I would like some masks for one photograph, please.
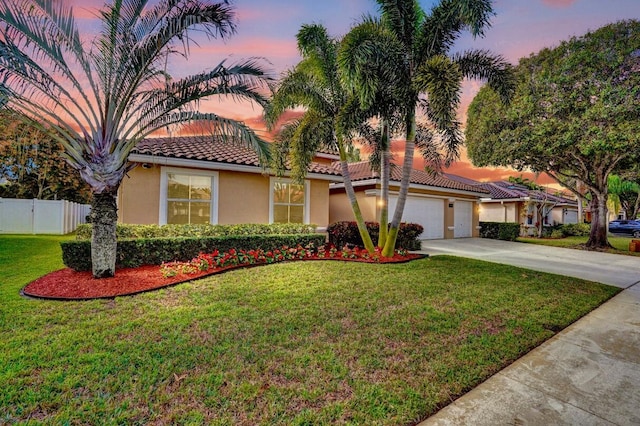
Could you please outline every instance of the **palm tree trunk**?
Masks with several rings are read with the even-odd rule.
[[[92,231],[91,254],[93,278],[104,278],[115,276],[116,253],[117,244],[116,235],[117,213],[116,196],[117,190],[113,190],[109,192],[99,193],[93,193],[91,211]]]
[[[346,152],[342,141],[338,138],[338,143],[340,159],[340,163],[346,192],[352,208],[359,232],[365,248],[371,254],[375,253],[375,247],[368,231],[357,200],[349,172]]]
[[[379,221],[379,230],[378,247],[384,247],[388,236],[388,206],[389,196],[390,164],[390,146],[389,125],[388,121],[383,119],[381,140],[382,156],[380,166],[381,188],[381,203]]]
[[[392,257],[394,253],[400,224],[405,206],[409,188],[411,174],[413,167],[413,158],[415,147],[416,125],[415,108],[412,108],[407,115],[406,123],[407,131],[405,145],[405,155],[403,163],[402,176],[398,198],[393,218],[390,227],[386,243],[382,251],[382,255],[386,257]]]

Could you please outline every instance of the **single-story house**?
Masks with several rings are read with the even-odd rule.
[[[511,222],[520,223],[525,230],[531,228],[532,231],[540,220],[546,226],[561,224],[567,224],[578,223],[578,206],[577,201],[558,194],[554,194],[540,190],[531,190],[525,186],[506,181],[486,182],[479,182],[453,175],[446,175],[451,178],[485,189],[490,193],[490,197],[481,197],[480,202],[480,221],[487,222]]]
[[[256,153],[242,145],[229,144],[211,137],[148,138],[139,143],[129,156],[129,161],[136,165],[122,182],[118,195],[119,221],[123,223],[143,224],[196,223],[226,224],[291,222],[316,224],[321,231],[334,221],[353,220],[353,214],[346,197],[337,154],[329,152],[317,152],[303,185],[297,184],[287,177],[277,177],[272,170],[262,169]],[[412,172],[410,191],[402,221],[419,223],[426,229],[421,237],[431,239],[479,236],[479,201],[490,194],[484,189],[418,170]],[[349,165],[365,220],[377,221],[380,201],[380,181],[366,161]],[[396,206],[401,171],[400,167],[393,167],[391,176],[390,211],[391,216]]]
[[[443,239],[473,237],[479,236],[479,216],[478,207],[480,198],[490,196],[487,190],[453,180],[441,175],[433,175],[424,171],[414,169],[411,176],[409,194],[406,202],[402,221],[421,224],[425,229],[420,239]],[[357,162],[349,166],[354,187],[360,208],[366,221],[377,221],[381,204],[381,182],[377,172],[372,171],[368,162]],[[346,195],[343,182],[330,184],[330,222],[353,220],[353,215],[349,201]],[[391,219],[396,206],[401,177],[401,167],[395,166],[391,168],[389,206],[389,218]]]
[[[322,228],[329,224],[329,184],[342,181],[341,173],[331,164],[339,157],[330,153],[318,153],[310,167],[304,185],[296,184],[286,177],[276,177],[274,173],[262,168],[255,152],[242,145],[228,143],[208,137],[174,137],[170,138],[148,138],[138,144],[129,156],[129,161],[138,164],[123,181],[118,194],[119,221],[123,223],[143,224],[196,223],[227,224],[288,222],[313,223]]]

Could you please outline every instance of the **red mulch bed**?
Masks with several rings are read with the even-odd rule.
[[[237,266],[200,272],[200,273],[186,275],[182,274],[169,278],[163,277],[158,265],[118,269],[114,278],[93,279],[91,271],[78,272],[68,268],[62,269],[48,274],[32,282],[23,288],[22,294],[32,297],[60,300],[86,300],[131,295],[166,287],[234,269],[258,266],[254,264]],[[343,259],[339,258],[313,259],[307,260],[329,260],[350,261],[374,263],[401,263],[424,257],[424,255],[411,253],[404,256],[396,256],[375,262],[359,259]]]

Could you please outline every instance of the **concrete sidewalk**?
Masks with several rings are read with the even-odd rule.
[[[423,252],[433,255],[448,254],[479,259],[597,281],[624,288],[624,291],[431,417],[419,425],[640,425],[640,283],[640,258],[526,244],[480,239],[423,241]]]

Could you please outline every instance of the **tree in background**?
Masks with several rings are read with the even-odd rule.
[[[78,171],[71,167],[62,157],[63,150],[60,144],[50,139],[48,135],[34,128],[22,126],[20,120],[9,114],[0,114],[0,181],[5,181],[0,187],[0,197],[10,198],[39,199],[61,199],[81,203],[89,203],[91,198],[90,188],[80,177]]]
[[[379,31],[371,26],[370,36],[359,36],[361,46],[354,45],[349,48],[353,52],[358,52],[353,69],[352,77],[359,80],[355,86],[364,106],[384,91],[399,94],[404,103],[398,106],[403,116],[402,123],[405,130],[405,151],[398,199],[382,254],[389,257],[393,252],[408,193],[416,143],[417,123],[416,118],[418,107],[430,123],[433,136],[432,141],[422,143],[445,153],[444,164],[448,164],[457,158],[463,139],[456,116],[460,100],[461,85],[464,78],[480,78],[486,80],[508,100],[511,88],[510,66],[501,58],[486,51],[472,50],[457,54],[450,54],[455,41],[464,30],[469,30],[473,36],[481,36],[489,24],[489,19],[493,13],[491,0],[441,0],[427,15],[420,7],[416,0],[377,0],[381,14]],[[374,48],[376,40],[385,40],[391,51],[397,52],[398,61],[381,61],[380,49]],[[390,78],[386,79],[367,79],[367,67],[384,70]]]
[[[575,193],[581,192],[571,182],[582,182],[591,195],[592,224],[587,247],[593,249],[608,247],[607,224],[608,175],[640,152],[640,31],[640,22],[631,20],[619,22],[564,42],[554,49],[544,49],[537,54],[521,60],[516,70],[517,80],[516,92],[510,105],[506,107],[489,87],[481,89],[469,108],[466,134],[469,157],[476,166],[511,166],[520,170],[529,168],[536,172],[546,172]]]
[[[212,113],[202,113],[197,110],[198,101],[215,95],[264,104],[268,101],[261,92],[267,82],[264,69],[253,59],[231,65],[223,61],[208,71],[181,78],[173,78],[166,66],[174,56],[188,57],[193,33],[223,40],[235,32],[234,11],[227,1],[217,3],[206,0],[114,0],[99,11],[100,30],[89,42],[79,33],[72,9],[59,0],[5,0],[0,3],[0,86],[0,102],[27,119],[28,123],[44,131],[64,148],[64,156],[90,186],[92,193],[92,265],[94,278],[110,277],[115,274],[116,250],[117,192],[123,178],[131,166],[127,160],[130,152],[140,140],[160,129],[193,122],[206,122],[212,133],[254,148],[263,160],[269,159],[268,145],[244,124]]]

